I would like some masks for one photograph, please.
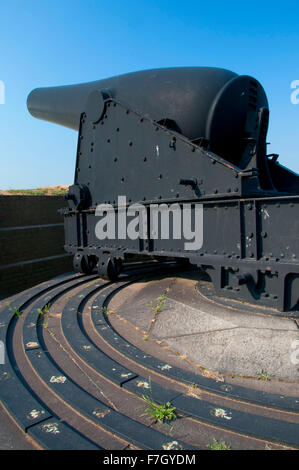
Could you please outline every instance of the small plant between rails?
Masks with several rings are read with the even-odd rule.
[[[259,381],[260,380],[266,381],[270,381],[274,376],[273,374],[270,374],[266,371],[262,369],[258,372]]]
[[[43,323],[43,327],[46,328],[47,328],[48,324],[49,316],[50,303],[47,303],[42,309],[38,308],[37,310]]]
[[[114,315],[116,313],[112,310],[108,310],[108,309],[105,305],[103,308],[102,306],[102,311],[105,318],[106,318],[110,315]]]
[[[19,319],[22,315],[22,311],[20,311],[20,307],[17,308],[13,307],[8,303],[7,306],[8,306],[10,311],[12,311]]]
[[[231,447],[225,443],[225,441],[218,442],[215,438],[213,438],[213,442],[212,444],[208,444],[207,447],[211,450],[231,450]]]
[[[153,417],[157,421],[161,423],[165,421],[169,421],[177,419],[176,411],[176,407],[172,406],[170,402],[166,402],[165,404],[158,404],[154,402],[152,395],[151,384],[151,380],[149,376],[148,386],[149,392],[148,394],[143,394],[142,399],[147,403],[143,407],[147,415]]]
[[[158,302],[155,306],[152,300],[149,304],[154,314],[153,319],[152,317],[151,323],[147,331],[143,337],[142,338],[143,341],[147,341],[150,333],[156,321],[158,316],[162,309],[167,299],[167,295],[169,292],[171,288],[176,281],[176,279],[174,279],[165,290],[164,293],[157,298]]]

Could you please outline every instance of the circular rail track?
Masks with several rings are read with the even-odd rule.
[[[139,265],[131,265],[116,284],[102,280],[96,275],[67,274],[44,283],[14,297],[9,305],[5,304],[0,313],[0,340],[6,344],[5,364],[0,366],[0,398],[9,414],[28,435],[44,449],[185,449],[207,449],[214,439],[225,442],[233,449],[288,449],[299,448],[299,401],[297,397],[236,385],[224,380],[208,377],[178,363],[157,343],[150,354],[150,345],[146,342],[143,349],[140,334],[125,336],[123,324],[118,330],[116,321],[111,322],[109,303],[116,293],[144,277],[166,276],[177,272],[178,266],[174,264],[147,264],[141,270]],[[150,396],[156,404],[172,403],[178,418],[161,424],[145,413],[143,395]]]

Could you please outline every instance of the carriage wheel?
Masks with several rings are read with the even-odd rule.
[[[115,258],[107,257],[105,258],[99,259],[99,261],[97,267],[100,277],[111,280],[111,281],[115,281],[117,280],[122,268],[121,260]]]
[[[89,256],[79,252],[74,255],[73,262],[73,266],[76,271],[79,272],[87,274],[91,274],[96,265],[96,260],[95,256],[91,255]]]

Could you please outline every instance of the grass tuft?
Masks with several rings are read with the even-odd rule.
[[[212,444],[208,444],[207,447],[211,450],[230,450],[231,448],[225,442],[225,441],[218,442],[215,438],[213,438],[213,442]]]
[[[152,397],[151,384],[151,380],[149,377],[149,395],[142,395],[142,399],[147,403],[144,407],[146,414],[154,418],[156,421],[161,422],[173,420],[177,418],[177,416],[175,412],[176,408],[172,406],[170,402],[166,402],[165,404],[161,405],[155,403]]]

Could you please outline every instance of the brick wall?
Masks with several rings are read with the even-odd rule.
[[[72,258],[64,252],[63,247],[64,240],[63,217],[57,212],[59,208],[66,206],[66,200],[61,196],[0,196],[0,298],[14,294],[62,273],[72,270]]]

